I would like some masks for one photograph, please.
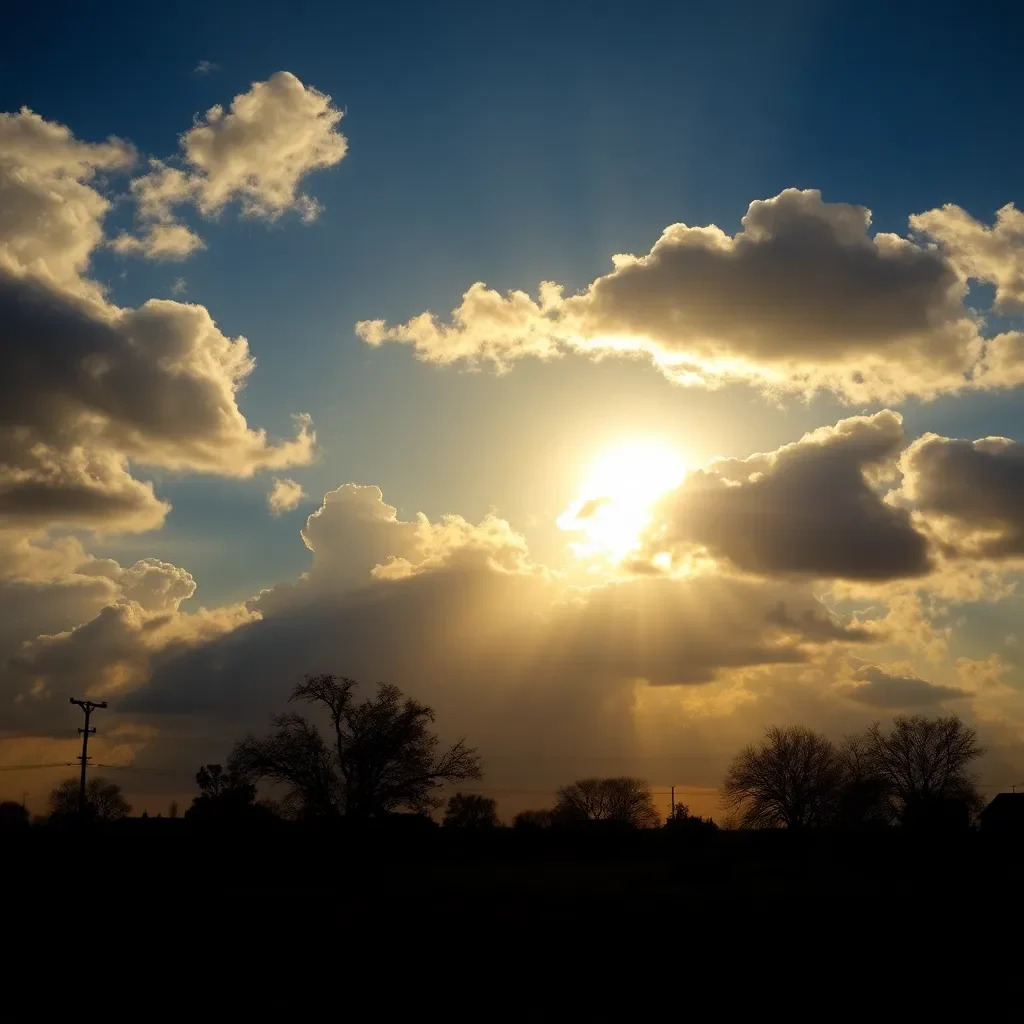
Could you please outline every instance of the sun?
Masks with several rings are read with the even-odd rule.
[[[558,519],[557,524],[561,529],[579,534],[581,538],[570,545],[580,557],[598,558],[619,562],[638,546],[641,533],[650,521],[651,507],[657,499],[680,483],[686,474],[686,463],[675,449],[664,442],[652,439],[638,439],[622,442],[601,453],[586,470],[577,497]]]

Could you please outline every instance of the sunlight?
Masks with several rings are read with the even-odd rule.
[[[687,471],[686,463],[674,449],[659,440],[641,439],[621,443],[601,454],[589,467],[577,497],[556,522],[561,529],[582,535],[570,546],[578,556],[620,561],[637,547],[640,535],[649,521],[651,507],[656,500],[681,482]]]

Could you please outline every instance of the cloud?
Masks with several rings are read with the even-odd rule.
[[[187,290],[187,283],[186,279],[182,277],[178,277],[173,282],[170,290],[172,295],[176,297],[184,294]]]
[[[333,105],[330,97],[304,84],[292,73],[281,71],[234,98],[227,112],[217,104],[180,137],[184,170],[153,159],[150,172],[132,181],[131,190],[143,228],[142,236],[122,235],[112,243],[117,251],[161,259],[183,259],[204,245],[199,237],[176,219],[175,208],[191,203],[206,217],[216,216],[228,203],[239,202],[243,215],[273,221],[288,211],[298,212],[304,223],[314,221],[322,208],[318,201],[300,190],[301,181],[311,172],[337,165],[347,153],[347,138],[337,129],[344,113]]]
[[[607,707],[623,707],[637,685],[702,685],[747,666],[800,665],[836,644],[861,644],[871,636],[862,628],[845,626],[802,585],[716,576],[681,578],[635,577],[582,588],[567,585],[558,575],[532,562],[522,536],[495,515],[473,524],[459,516],[401,521],[376,488],[347,485],[329,493],[302,533],[314,557],[310,571],[292,584],[281,584],[243,605],[186,613],[179,606],[195,592],[192,576],[170,564],[146,559],[125,570],[105,560],[90,570],[107,581],[104,607],[76,627],[38,635],[18,649],[0,678],[25,722],[38,730],[52,727],[61,697],[76,689],[122,699],[115,712],[159,720],[169,714],[236,717],[244,694],[247,713],[261,717],[281,704],[292,681],[314,667],[392,681],[444,707],[457,729],[480,717],[473,729],[498,737],[512,715],[524,742],[536,714],[556,716],[548,727],[558,732],[560,714],[596,723],[608,737],[618,729]]]
[[[648,356],[668,377],[683,383],[713,386],[742,379],[772,391],[811,393],[825,388],[850,401],[897,400],[912,394],[927,397],[965,387],[984,351],[976,320],[964,309],[965,282],[953,263],[940,252],[889,233],[870,234],[871,214],[865,207],[823,202],[819,191],[789,189],[774,198],[751,203],[736,236],[715,227],[669,226],[647,256],[616,255],[613,272],[596,280],[580,294],[566,297],[558,284],[542,283],[537,300],[518,290],[502,295],[478,282],[469,289],[447,325],[428,312],[395,327],[378,320],[359,321],[355,331],[366,343],[402,342],[413,346],[419,358],[436,363],[490,363],[503,370],[526,356],[548,359],[570,351],[601,358],[615,354]]]
[[[936,240],[965,279],[972,278],[995,285],[995,310],[1005,313],[1024,313],[1024,214],[1011,203],[997,210],[995,222],[990,228],[974,218],[958,205],[950,204],[910,217],[910,228]]]
[[[183,260],[195,252],[206,247],[201,238],[185,225],[178,223],[168,222],[148,225],[140,237],[124,233],[120,234],[110,242],[110,247],[116,252],[122,255],[139,255],[156,260]]]
[[[255,366],[245,339],[225,337],[203,306],[153,299],[136,308],[121,308],[110,301],[99,284],[85,276],[90,253],[102,243],[102,219],[111,204],[99,190],[101,173],[127,169],[135,155],[131,147],[116,138],[100,144],[80,143],[68,130],[24,109],[20,114],[0,116],[0,364],[0,530],[21,530],[26,536],[46,527],[66,526],[108,531],[142,531],[160,527],[169,508],[129,467],[143,466],[244,477],[263,469],[277,469],[311,460],[315,439],[308,417],[298,417],[296,437],[276,445],[247,424],[236,397]]]
[[[79,542],[69,537],[53,544],[38,546],[0,536],[0,683],[4,730],[50,730],[59,718],[59,706],[72,691],[118,680],[126,685],[133,677],[124,666],[146,666],[150,650],[168,647],[173,641],[212,634],[207,620],[224,621],[226,610],[189,616],[179,612],[179,605],[193,594],[196,586],[189,572],[157,559],[143,559],[125,569],[112,560],[87,556]],[[116,623],[124,634],[126,622],[136,625],[138,652],[129,652],[129,642],[112,643]],[[243,608],[237,614],[249,617]]]
[[[1024,556],[1024,446],[1007,438],[991,437],[972,441],[927,434],[912,443],[903,455],[901,464],[904,477],[901,498],[916,509],[950,555],[999,559]]]
[[[260,618],[238,633],[165,664],[152,684],[132,698],[134,711],[225,712],[237,701],[234,681],[245,678],[249,699],[267,706],[284,698],[283,688],[313,663],[371,678],[384,677],[445,703],[503,704],[517,688],[573,689],[585,701],[587,692],[605,692],[643,679],[655,684],[701,684],[735,667],[805,662],[813,651],[837,642],[858,643],[868,638],[866,631],[845,627],[801,585],[712,576],[689,579],[642,577],[574,588],[530,560],[523,540],[505,521],[491,515],[475,526],[455,515],[436,522],[399,520],[375,488],[349,484],[328,494],[321,509],[310,517],[303,535],[314,556],[312,568],[295,584],[275,587],[248,604]]]
[[[245,338],[230,339],[220,332],[205,307],[153,299],[137,309],[124,309],[0,266],[0,353],[6,372],[0,380],[0,516],[35,522],[45,521],[124,529],[149,529],[160,524],[168,507],[153,496],[152,485],[130,477],[126,462],[243,477],[262,469],[307,462],[312,456],[315,437],[307,419],[300,420],[297,437],[277,445],[268,444],[265,433],[249,427],[237,404],[237,394],[254,367]]]
[[[102,143],[88,143],[76,139],[67,127],[46,120],[24,107],[18,114],[0,113],[0,264],[13,264],[77,290],[83,286],[80,277],[102,236],[102,219],[112,204],[95,185],[102,174],[128,170],[135,158],[134,148],[116,137]]]
[[[90,697],[113,698],[128,692],[148,680],[153,663],[174,650],[188,648],[238,628],[253,618],[241,605],[227,606],[212,612],[202,609],[190,615],[172,611],[151,615],[140,605],[127,599],[103,608],[96,617],[69,631],[53,635],[43,635],[23,645],[18,654],[9,660],[5,675],[9,686],[20,687],[19,702],[35,712],[34,725],[55,721],[55,705],[62,708],[68,694],[80,692]]]
[[[204,59],[199,61],[193,70],[195,74],[202,75],[206,75],[221,70],[220,64]]]
[[[300,484],[289,478],[274,478],[272,488],[267,497],[268,507],[272,515],[278,516],[288,511],[295,510],[306,495]]]
[[[875,708],[895,710],[936,706],[947,700],[964,698],[970,695],[966,690],[956,687],[931,683],[916,676],[894,674],[877,665],[864,665],[854,674],[853,682],[841,691],[848,698]]]
[[[906,439],[900,414],[886,410],[870,416],[851,417],[805,435],[800,441],[745,459],[720,459],[695,472],[659,502],[643,541],[648,558],[665,551],[678,560],[700,547],[744,571],[758,574],[877,580],[922,575],[932,567],[926,539],[913,527],[909,512],[886,503],[880,480],[891,477]]]

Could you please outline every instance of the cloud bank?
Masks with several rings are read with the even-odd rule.
[[[1017,333],[985,339],[980,318],[966,307],[967,278],[999,281],[1004,303],[1015,293],[1018,271],[1007,268],[1020,253],[1019,213],[1003,210],[995,229],[976,228],[998,239],[988,256],[965,260],[971,241],[956,242],[938,215],[919,215],[912,224],[950,241],[950,250],[883,232],[870,233],[871,213],[866,207],[824,201],[817,190],[788,189],[773,198],[752,202],[734,236],[715,226],[670,225],[646,256],[615,255],[614,270],[571,297],[557,283],[542,282],[537,299],[519,290],[502,295],[479,282],[470,287],[446,324],[428,312],[393,327],[378,319],[358,322],[355,332],[369,345],[396,342],[412,345],[418,358],[440,364],[490,364],[503,371],[524,357],[550,359],[571,351],[600,359],[612,355],[646,355],[670,380],[709,387],[743,381],[773,393],[831,391],[846,401],[898,401],[912,395],[928,398],[970,387],[1017,386],[1024,378],[1024,349]]]

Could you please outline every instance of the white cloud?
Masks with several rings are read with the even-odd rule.
[[[338,129],[343,114],[325,94],[305,85],[292,73],[281,71],[234,98],[227,113],[220,104],[211,108],[180,137],[184,170],[153,159],[150,172],[132,181],[131,190],[144,228],[141,237],[122,235],[112,244],[119,251],[160,259],[183,259],[204,244],[199,237],[176,219],[175,207],[194,204],[204,217],[216,216],[228,203],[239,201],[244,215],[272,221],[293,210],[307,223],[315,219],[322,208],[318,201],[300,190],[301,181],[311,172],[333,166],[345,158],[348,141]]]
[[[66,287],[79,289],[84,285],[81,276],[93,251],[102,239],[102,221],[111,203],[96,186],[98,174],[128,170],[136,157],[132,146],[116,138],[97,144],[78,141],[65,126],[48,121],[24,107],[18,114],[0,113],[0,264],[14,265],[55,280]]]
[[[194,69],[194,74],[205,75],[221,70],[220,65],[210,60],[202,59],[198,63]]]
[[[110,246],[115,252],[124,255],[138,255],[157,260],[182,260],[206,246],[203,240],[186,226],[179,223],[156,223],[147,226],[140,236],[121,233],[111,241]]]
[[[268,507],[272,515],[278,516],[288,511],[295,510],[306,495],[300,484],[292,479],[284,478],[274,478],[272,488],[267,497]]]
[[[971,278],[991,283],[995,286],[995,307],[999,312],[1012,313],[1024,312],[1024,214],[1011,203],[997,210],[995,222],[990,228],[974,218],[958,205],[950,204],[910,217],[910,224],[913,229],[935,240],[949,256],[964,278]]]

